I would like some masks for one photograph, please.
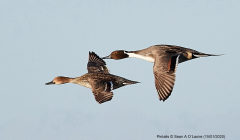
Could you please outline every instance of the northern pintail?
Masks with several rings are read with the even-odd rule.
[[[212,56],[218,56],[220,55],[215,55],[202,53],[191,49],[178,46],[170,45],[155,45],[148,48],[142,50],[134,51],[117,50],[112,52],[109,56],[103,57],[103,59],[116,59],[114,60],[122,59],[130,57],[133,57],[143,59],[154,63],[153,70],[153,71],[155,78],[155,85],[160,101],[162,100],[165,101],[171,94],[175,81],[175,74],[177,67],[178,63],[181,63],[185,61],[201,57]]]
[[[89,58],[87,66],[88,73],[82,76],[74,78],[65,77],[61,76],[55,77],[51,82],[47,83],[46,84],[46,85],[55,84],[59,84],[72,83],[81,85],[88,88],[92,89],[92,93],[94,94],[95,98],[96,101],[100,104],[111,100],[113,96],[113,94],[112,90],[119,88],[126,85],[135,84],[140,82],[134,81],[132,81],[118,76],[110,74],[105,62],[99,56],[93,52],[89,52]]]

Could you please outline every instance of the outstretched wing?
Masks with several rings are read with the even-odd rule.
[[[111,81],[103,81],[95,79],[89,79],[89,81],[92,87],[92,91],[95,97],[95,100],[100,104],[111,100],[113,96],[113,92],[111,92],[113,88],[113,85]]]
[[[162,56],[158,56],[155,61],[153,71],[154,69],[155,82],[155,86],[158,93],[159,99],[164,101],[170,96],[174,86],[175,80],[175,70],[176,72],[178,62],[179,54],[173,55],[170,53],[166,53],[166,54]]]
[[[113,96],[113,92],[97,92],[99,93],[94,93],[95,99],[99,104],[106,102],[111,100]]]
[[[98,55],[93,52],[89,52],[89,58],[87,66],[88,73],[93,73],[97,72],[100,73],[104,73],[108,74],[109,72],[109,70],[106,66],[106,65],[105,61],[101,59]]]

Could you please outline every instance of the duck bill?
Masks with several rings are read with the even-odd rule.
[[[109,56],[103,57],[101,58],[104,59],[112,59],[110,55]]]
[[[45,83],[45,85],[49,85],[54,84],[56,83],[52,81],[51,82]]]

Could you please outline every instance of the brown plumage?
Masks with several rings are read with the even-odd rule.
[[[87,66],[88,73],[82,76],[74,78],[65,77],[61,76],[54,78],[53,80],[45,85],[56,84],[73,83],[81,85],[91,89],[96,101],[100,104],[111,100],[113,96],[113,94],[112,90],[119,88],[126,85],[139,83],[140,82],[133,81],[114,75],[110,74],[105,62],[98,55],[93,52],[89,52],[89,58]]]
[[[102,59],[97,55],[93,52],[89,52],[89,58],[87,66],[87,69],[89,73],[95,73],[93,72],[104,73],[109,74],[109,70],[106,66],[106,64],[104,60]]]

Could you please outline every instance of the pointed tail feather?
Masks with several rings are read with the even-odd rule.
[[[127,85],[139,83],[141,82],[133,81],[128,80],[128,81],[123,82],[124,85]]]
[[[193,56],[198,57],[196,58],[201,57],[215,56],[220,56],[225,54],[216,55],[214,54],[209,54],[201,53],[193,53]]]
[[[124,86],[134,84],[139,83],[141,82],[133,81],[120,77],[117,77],[119,78],[115,81],[113,81],[113,90],[121,87]]]

